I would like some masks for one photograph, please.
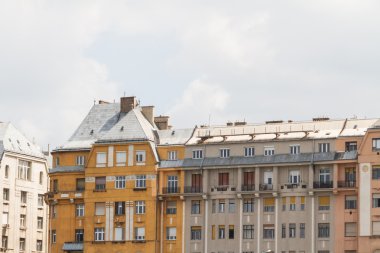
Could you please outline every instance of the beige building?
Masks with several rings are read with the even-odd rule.
[[[0,123],[0,169],[1,187],[3,196],[0,205],[2,216],[2,238],[0,252],[47,252],[47,209],[44,203],[44,195],[47,190],[47,162],[45,157],[38,147],[29,140],[10,123]]]

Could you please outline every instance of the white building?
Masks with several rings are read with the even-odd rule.
[[[46,159],[44,155],[39,148],[30,141],[10,123],[0,123],[0,189],[3,193],[3,197],[0,202],[0,212],[2,215],[2,236],[0,252],[47,252],[47,208],[44,202],[44,195],[47,191],[47,185],[48,181],[47,172],[48,167]]]

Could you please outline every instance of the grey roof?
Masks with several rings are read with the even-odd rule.
[[[191,137],[194,131],[193,127],[190,129],[178,129],[162,130],[158,130],[159,141],[159,145],[184,145]]]
[[[58,166],[60,167],[56,167],[49,170],[49,174],[59,173],[66,172],[84,172],[84,166]]]
[[[0,122],[0,160],[3,154],[3,153],[7,151],[40,158],[45,158],[45,157],[41,150],[39,146],[30,141],[27,137],[18,130],[10,123],[4,123]]]
[[[73,242],[67,243],[68,242],[64,243],[62,250],[67,251],[82,251],[84,249],[83,244],[84,243],[71,243]]]
[[[161,161],[159,168],[192,167],[205,167],[226,166],[253,165],[274,164],[301,163],[322,162],[327,161],[348,160],[352,160],[357,159],[357,151],[350,151],[352,152],[339,153],[335,152],[323,153],[310,153],[294,155],[288,154],[282,154],[270,156],[237,157],[223,158],[219,158],[217,157],[213,158],[195,159],[187,158],[183,160],[175,161]]]
[[[102,135],[99,138],[98,142],[111,141],[119,141],[140,140],[144,140],[155,141],[154,131],[155,131],[154,127],[150,123],[144,116],[141,111],[141,107],[137,107],[126,114],[120,114],[120,118],[114,126]]]

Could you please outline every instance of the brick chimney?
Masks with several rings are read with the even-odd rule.
[[[154,123],[154,106],[143,106],[141,107],[142,111],[142,112],[146,119],[153,125]]]
[[[120,112],[123,113],[127,113],[132,110],[137,106],[137,100],[135,96],[131,96],[133,97],[121,97],[120,102]]]
[[[169,120],[169,116],[156,116],[158,117],[154,117],[154,122],[160,131],[161,130],[165,130],[169,129],[169,125],[168,124]]]

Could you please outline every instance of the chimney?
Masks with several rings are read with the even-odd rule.
[[[154,123],[154,106],[142,106],[141,109],[142,109],[142,113],[149,122],[153,125]]]
[[[137,101],[135,96],[131,96],[133,97],[121,97],[120,102],[120,112],[123,113],[127,113],[132,110],[137,106]]]
[[[160,131],[161,130],[168,130],[169,128],[168,122],[169,120],[169,116],[156,116],[158,117],[154,117],[154,122]]]

